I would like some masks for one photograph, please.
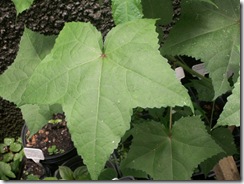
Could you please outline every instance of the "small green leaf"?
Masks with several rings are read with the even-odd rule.
[[[28,175],[26,180],[40,180],[39,177],[39,176],[31,174],[29,175]]]
[[[22,144],[22,140],[20,136],[19,138],[15,141]]]
[[[185,117],[176,122],[175,123],[172,129],[172,136],[169,132],[163,125],[155,122],[147,122],[135,126],[131,148],[126,159],[122,162],[122,167],[135,169],[144,171],[156,180],[189,180],[194,170],[200,162],[221,152],[221,149],[215,142],[207,132],[203,123],[199,117]]]
[[[81,166],[77,168],[74,170],[73,176],[75,180],[91,180],[91,178],[86,166]]]
[[[73,173],[73,172],[69,167],[63,166],[59,166],[59,172],[62,179],[67,180],[74,180]]]
[[[25,155],[24,154],[23,148],[20,152],[15,154],[14,157],[14,161],[17,160],[23,161],[22,160]]]
[[[17,177],[15,175],[11,170],[11,166],[8,164],[0,161],[0,171],[1,179],[5,180],[9,179],[7,177],[13,178]]]
[[[10,179],[4,175],[0,173],[0,180],[3,180],[8,181]]]
[[[12,161],[14,157],[14,154],[10,152],[3,155],[3,161],[7,163],[8,162]]]
[[[139,19],[143,17],[141,4],[141,0],[112,0],[112,12],[114,21],[116,25],[126,22],[136,19]]]
[[[106,169],[102,170],[101,174],[99,175],[98,180],[112,180],[113,178],[117,178],[117,173],[114,169],[110,168],[104,168]]]
[[[17,15],[18,14],[29,8],[30,6],[33,2],[33,0],[12,0],[12,1],[15,5],[17,11]]]
[[[13,173],[18,173],[20,169],[20,165],[21,161],[19,160],[15,160],[10,163],[11,169]]]
[[[11,144],[16,141],[15,140],[14,138],[4,138],[4,144],[8,146],[10,146],[10,144]]]
[[[0,153],[6,153],[8,150],[8,148],[6,144],[2,144],[1,142],[0,147]]]
[[[22,146],[20,143],[19,143],[14,142],[10,144],[10,148],[9,149],[13,152],[19,152],[21,150]]]
[[[55,177],[46,177],[42,180],[46,181],[46,180],[50,181],[55,180],[59,180]]]

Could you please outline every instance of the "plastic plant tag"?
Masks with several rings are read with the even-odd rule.
[[[42,151],[42,150],[35,148],[25,148],[23,149],[25,154],[25,155],[27,159],[32,159],[35,163],[39,163],[40,160],[44,160],[45,158],[44,159],[44,155]]]
[[[205,68],[204,63],[200,63],[202,64],[199,64],[192,66],[192,69],[196,72],[204,76],[204,75],[209,73]]]
[[[185,75],[184,71],[182,67],[177,67],[176,69],[175,67],[176,76],[179,80],[183,79],[185,76]]]

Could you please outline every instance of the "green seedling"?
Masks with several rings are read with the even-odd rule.
[[[48,151],[49,155],[53,155],[61,153],[65,152],[64,151],[63,149],[57,149],[56,145],[52,145],[52,146],[48,148]]]
[[[55,124],[62,122],[62,119],[52,119],[48,121],[48,123]]]
[[[0,146],[0,179],[3,180],[8,180],[12,178],[16,178],[16,173],[20,172],[19,171],[20,165],[24,155],[23,151],[23,147],[21,142],[20,139],[15,140],[14,138],[4,138],[4,143],[1,143]]]
[[[88,171],[86,165],[85,167],[84,165],[77,168],[73,171],[68,167],[66,166],[59,166],[59,171],[60,175],[63,180],[91,180],[91,177]],[[104,168],[98,178],[98,180],[112,180],[112,179],[117,177],[117,174],[115,170],[111,168]]]

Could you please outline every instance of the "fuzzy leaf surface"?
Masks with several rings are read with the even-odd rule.
[[[186,90],[177,79],[174,72],[170,67],[167,62],[160,54],[158,47],[157,33],[155,31],[155,20],[139,19],[118,25],[109,32],[104,43],[104,53],[101,51],[103,46],[101,33],[96,30],[96,28],[89,23],[67,23],[64,28],[60,33],[52,52],[48,55],[38,67],[30,80],[28,88],[23,96],[23,100],[27,103],[34,103],[45,104],[61,103],[65,113],[72,139],[76,148],[87,166],[92,179],[96,179],[99,175],[110,155],[116,147],[125,132],[130,126],[130,120],[132,112],[132,108],[139,106],[143,107],[180,106],[192,106],[189,96]]]
[[[235,82],[237,81],[240,61],[240,53],[239,49],[240,45],[240,1],[236,0],[215,0],[213,1],[218,7],[218,8],[208,3],[204,3],[196,1],[183,1],[181,10],[182,14],[180,19],[171,31],[166,41],[161,50],[163,55],[186,55],[201,59],[204,63],[209,75],[212,80],[215,93],[214,95],[214,99],[231,89],[228,79],[230,71],[234,73],[233,80]]]
[[[37,132],[39,130],[46,124],[49,122],[47,121],[51,119],[53,114],[55,113],[62,112],[61,108],[57,108],[58,105],[41,105],[33,104],[35,105],[30,104],[26,104],[21,106],[20,105],[21,112],[22,114],[29,131],[30,131],[30,136],[31,136]]]
[[[226,99],[228,100],[224,108],[222,113],[221,114],[215,127],[220,126],[226,126],[224,125],[232,126],[230,125],[240,126],[240,115],[241,117],[240,110],[240,76],[235,84],[231,95]]]
[[[143,17],[142,11],[141,0],[112,0],[112,12],[114,21],[116,25],[117,25],[124,22],[130,21],[135,19],[139,19]]]
[[[29,8],[33,2],[33,0],[12,0],[12,1],[15,5],[17,11],[17,15],[18,14]]]
[[[215,6],[217,8],[219,7],[211,0],[192,0],[195,1],[199,1],[211,4]],[[186,1],[188,0],[183,0]]]
[[[189,180],[194,170],[200,162],[221,152],[221,149],[206,131],[205,127],[199,117],[185,117],[176,122],[173,127],[171,136],[169,136],[168,130],[161,124],[154,122],[146,122],[135,127],[132,144],[126,160],[122,163],[122,167],[127,167],[143,171],[152,176],[154,180]]]
[[[142,0],[142,5],[144,17],[149,18],[160,18],[160,20],[158,22],[162,24],[168,24],[172,19],[173,14],[173,10],[172,1],[170,0]]]
[[[56,36],[45,36],[38,33],[33,32],[26,28],[21,39],[18,53],[14,62],[0,77],[0,96],[7,100],[13,102],[18,106],[21,102],[21,97],[25,90],[29,79],[33,72],[37,66],[46,55],[50,52],[52,47],[53,47]]]

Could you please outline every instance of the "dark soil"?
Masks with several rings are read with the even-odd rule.
[[[3,99],[0,96],[0,142],[3,142],[4,137],[9,137],[16,138],[20,137],[20,133],[22,128],[24,124],[24,120],[23,120],[21,112],[19,108],[17,108],[15,104]]]
[[[60,154],[73,148],[74,147],[71,138],[70,134],[66,125],[67,125],[64,114],[57,114],[53,116],[53,120],[59,119],[63,120],[62,121],[58,123],[48,123],[40,130],[31,137],[26,140],[26,144],[25,147],[34,148],[38,148],[42,150],[44,154],[45,157],[54,154],[48,152],[48,148],[52,147],[54,144],[56,147],[57,154]],[[29,131],[27,132],[27,136],[28,138]]]
[[[41,179],[45,176],[47,175],[46,170],[42,166],[37,164],[33,161],[29,159],[24,158],[23,162],[24,166],[23,167],[23,171],[20,177],[20,180],[25,180],[32,179],[34,178],[30,178],[28,177],[33,177],[33,176],[39,179]]]
[[[26,26],[34,31],[36,31],[47,35],[54,34],[58,34],[63,27],[65,22],[77,21],[82,22],[90,22],[105,36],[110,29],[115,26],[112,17],[110,0],[104,0],[102,4],[100,5],[98,0],[88,0],[90,1],[84,0],[35,0],[32,6],[24,13],[25,21]]]

